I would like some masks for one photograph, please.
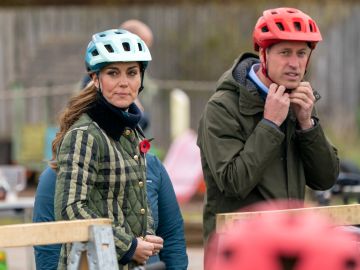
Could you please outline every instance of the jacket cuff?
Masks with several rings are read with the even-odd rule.
[[[124,255],[121,259],[120,262],[123,266],[124,265],[128,264],[131,260],[135,253],[136,248],[138,243],[136,238],[133,238],[132,241],[130,248]]]
[[[265,118],[264,117],[261,121],[266,125],[270,126],[278,130],[279,131],[281,131],[279,126],[278,126],[273,122],[272,121]]]
[[[306,133],[313,130],[314,129],[318,126],[319,126],[319,119],[317,117],[313,116],[311,117],[313,125],[313,126],[307,129],[303,130],[302,131],[298,125],[297,123],[296,128],[296,132],[297,134],[301,134]]]

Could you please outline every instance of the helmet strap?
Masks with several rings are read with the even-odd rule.
[[[308,64],[309,64],[311,55],[312,55],[313,49],[311,49],[308,59],[306,65],[305,69],[305,73],[306,75]]]
[[[267,62],[266,52],[267,48],[265,50],[265,47],[262,51],[262,55],[264,60],[263,59],[263,63],[261,63],[261,70],[264,76],[268,79],[273,83],[275,82],[270,78],[270,77],[268,73]]]
[[[98,90],[101,94],[102,92],[101,84],[100,77],[100,70],[96,71],[95,74],[96,74],[99,85],[99,87],[97,88],[97,92]]]
[[[143,86],[144,78],[145,68],[143,67],[142,66],[140,72],[141,70],[141,84],[139,90],[139,94],[144,88],[144,84]]]

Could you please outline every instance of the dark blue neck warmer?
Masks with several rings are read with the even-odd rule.
[[[127,112],[109,103],[104,97],[101,92],[98,92],[96,100],[94,102],[87,112],[87,113],[106,133],[108,135],[115,140],[119,140],[125,128],[128,127],[132,129],[136,128],[142,116],[142,113],[138,107],[133,102],[129,107]]]

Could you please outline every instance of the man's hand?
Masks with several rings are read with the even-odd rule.
[[[143,238],[139,237],[137,239],[137,246],[134,255],[132,259],[139,263],[140,264],[145,264],[149,257],[153,255],[154,249],[154,244],[151,243],[147,241],[143,240]]]
[[[289,96],[290,98],[291,106],[293,109],[300,127],[303,130],[311,128],[313,126],[311,120],[311,115],[314,105],[315,101],[315,97],[314,97],[312,88],[309,82],[300,82],[299,86],[292,91]]]
[[[160,252],[160,251],[163,247],[163,242],[164,242],[162,238],[158,236],[152,235],[146,235],[145,240],[146,241],[152,243],[154,245],[154,249],[153,254],[154,255]]]
[[[290,101],[289,94],[285,92],[285,87],[281,85],[279,86],[273,82],[269,87],[269,91],[265,102],[264,113],[264,118],[271,121],[279,126],[283,123],[287,116],[289,111]]]

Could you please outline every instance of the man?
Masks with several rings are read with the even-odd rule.
[[[204,237],[206,241],[215,228],[216,213],[232,212],[259,201],[278,199],[304,199],[305,185],[317,190],[326,190],[335,183],[338,173],[338,162],[337,152],[326,139],[315,110],[314,105],[319,96],[304,78],[311,54],[316,45],[322,38],[316,23],[310,17],[299,10],[291,8],[278,8],[264,11],[254,28],[253,35],[255,50],[259,52],[259,56],[249,53],[245,53],[235,60],[234,66],[224,74],[219,81],[216,91],[207,104],[200,121],[198,133],[198,145],[201,151],[202,164],[207,190],[203,215]]]

